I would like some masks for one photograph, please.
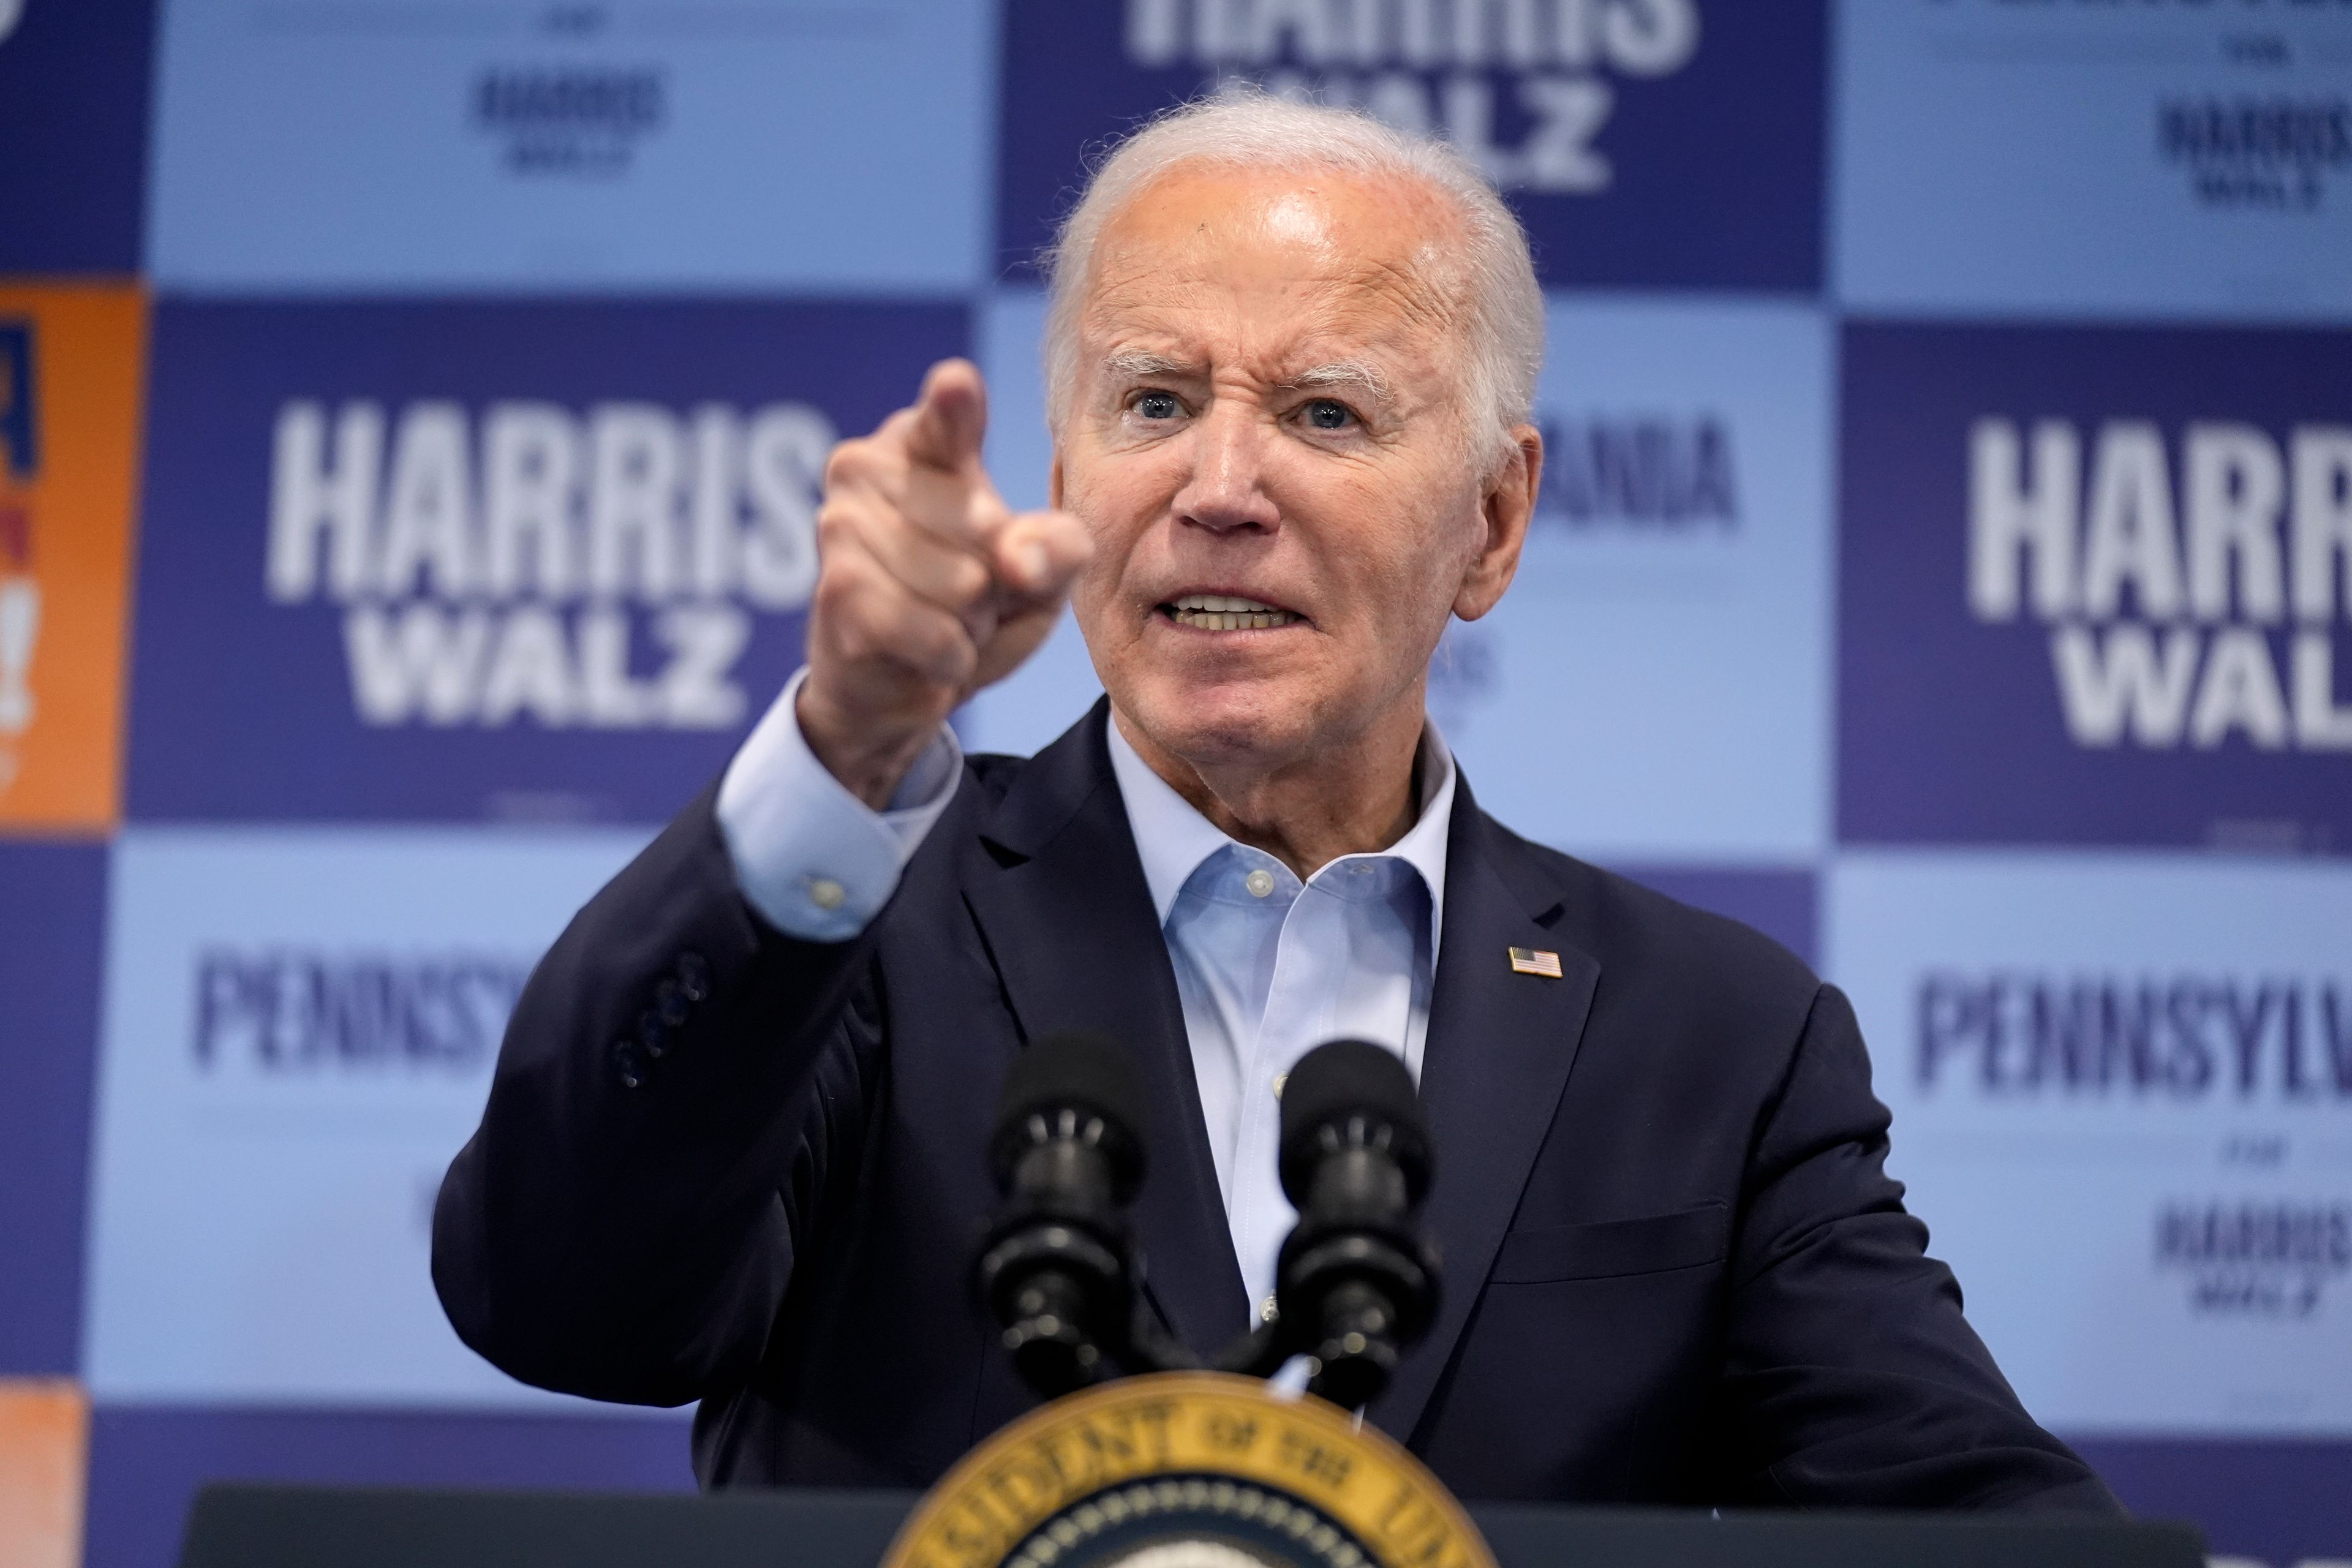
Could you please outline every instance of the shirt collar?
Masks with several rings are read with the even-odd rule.
[[[1111,762],[1160,922],[1164,928],[1180,892],[1203,860],[1235,841],[1217,828],[1150,767],[1124,737],[1114,716],[1106,726]],[[1431,952],[1435,952],[1443,907],[1448,838],[1457,771],[1434,721],[1425,718],[1422,751],[1420,817],[1402,837],[1380,854],[1412,865],[1427,885],[1432,912]]]

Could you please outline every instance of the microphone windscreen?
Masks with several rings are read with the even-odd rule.
[[[1396,1053],[1361,1040],[1339,1039],[1322,1044],[1307,1054],[1290,1072],[1281,1092],[1279,1172],[1284,1190],[1295,1205],[1304,1207],[1308,1184],[1321,1154],[1321,1132],[1328,1126],[1345,1131],[1351,1121],[1361,1120],[1368,1133],[1377,1139],[1379,1128],[1388,1129],[1385,1144],[1404,1172],[1411,1196],[1416,1202],[1426,1188],[1430,1169],[1429,1141],[1425,1120],[1411,1074]]]
[[[1041,1037],[1016,1054],[1001,1095],[990,1149],[1000,1184],[1009,1180],[1013,1163],[1028,1139],[1026,1126],[1033,1115],[1053,1120],[1066,1110],[1089,1113],[1105,1122],[1104,1148],[1121,1186],[1130,1189],[1140,1178],[1145,1101],[1129,1053],[1107,1036],[1087,1031],[1071,1031]]]

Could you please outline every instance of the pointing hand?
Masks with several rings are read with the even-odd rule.
[[[799,694],[796,717],[814,752],[845,786],[880,810],[948,714],[972,693],[1011,674],[1047,636],[1092,545],[1082,525],[1066,512],[1011,512],[981,465],[986,419],[985,387],[975,365],[950,359],[932,366],[915,405],[890,416],[871,437],[841,442],[828,459],[817,529],[822,560],[808,626],[809,675]]]

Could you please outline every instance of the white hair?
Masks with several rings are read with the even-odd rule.
[[[1221,93],[1170,109],[1116,146],[1097,166],[1042,260],[1049,287],[1044,352],[1048,419],[1058,431],[1076,386],[1079,318],[1101,232],[1126,203],[1181,164],[1290,171],[1328,170],[1363,177],[1407,179],[1434,195],[1455,212],[1463,227],[1458,243],[1431,247],[1424,261],[1442,264],[1464,313],[1463,413],[1473,448],[1483,461],[1499,462],[1511,448],[1510,429],[1530,417],[1544,349],[1544,305],[1525,233],[1487,177],[1465,155],[1443,142],[1402,132],[1360,111],[1288,100],[1251,87],[1228,85]]]

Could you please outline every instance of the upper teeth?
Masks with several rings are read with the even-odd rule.
[[[1180,596],[1171,606],[1177,620],[1197,627],[1220,630],[1263,629],[1289,624],[1297,619],[1297,614],[1234,595],[1195,594]]]

